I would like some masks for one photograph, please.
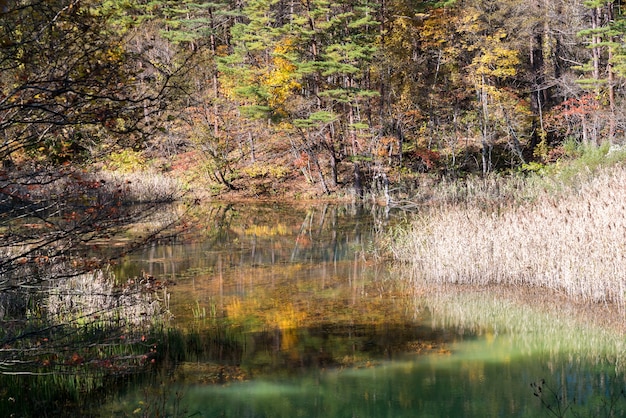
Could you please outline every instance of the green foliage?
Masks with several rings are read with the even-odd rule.
[[[573,140],[569,140],[563,144],[564,154],[563,158],[556,164],[552,166],[548,166],[541,172],[550,178],[569,186],[574,186],[592,177],[603,168],[610,167],[625,160],[626,154],[623,149],[615,151],[609,152],[611,148],[609,143],[605,143],[599,146],[588,144],[582,144]]]
[[[160,92],[173,93],[175,89],[166,86],[174,68],[182,62],[182,51],[194,54],[193,60],[184,61],[189,75],[179,87],[188,100],[174,103],[181,116],[172,118],[155,143],[194,136],[202,125],[212,132],[201,144],[208,145],[212,159],[229,162],[221,178],[242,168],[237,162],[255,162],[257,148],[267,148],[272,160],[279,142],[290,147],[293,155],[309,154],[310,163],[303,172],[309,182],[332,176],[331,185],[348,184],[344,163],[355,155],[372,156],[382,152],[375,138],[398,138],[397,149],[410,141],[453,157],[450,164],[461,170],[516,168],[532,154],[544,163],[556,160],[550,147],[568,137],[598,143],[619,138],[622,116],[616,112],[624,95],[618,88],[626,67],[624,14],[615,2],[600,0],[573,3],[562,0],[526,5],[520,0],[493,2],[485,0],[415,2],[410,0],[333,2],[323,0],[287,3],[277,0],[213,1],[134,0],[74,3],[66,0],[43,3],[25,2],[23,10],[10,13],[0,32],[0,49],[4,65],[0,83],[3,118],[17,123],[1,126],[5,138],[28,135],[10,144],[9,154],[23,147],[34,157],[61,162],[87,157],[96,144],[120,133],[138,132],[133,142],[154,131],[165,102],[152,99]],[[401,164],[400,151],[390,146],[386,158],[374,159],[392,171]],[[26,41],[30,28],[43,28],[40,47]],[[594,106],[572,106],[586,99],[581,89],[591,89]],[[66,91],[49,80],[74,81],[73,89]],[[47,17],[55,15],[54,6],[61,10],[53,25],[45,26]],[[555,24],[573,29],[567,34],[556,35]],[[23,79],[44,80],[41,85],[19,81]],[[22,115],[10,114],[23,102]],[[35,120],[51,122],[49,131]],[[91,52],[78,60],[83,46]],[[246,138],[249,131],[255,131],[252,140]],[[567,84],[576,77],[576,88]],[[557,53],[557,45],[569,45]],[[509,150],[496,155],[492,150]]]
[[[283,179],[287,177],[292,173],[292,169],[288,167],[273,164],[271,165],[256,163],[246,167],[241,170],[241,174],[250,178],[254,179],[259,178],[263,178],[267,177],[272,178],[279,180]]]
[[[337,115],[331,112],[325,111],[319,111],[317,112],[311,113],[307,119],[296,119],[293,121],[294,125],[303,128],[313,127],[318,126],[321,124],[327,124],[333,122],[337,120]]]
[[[539,136],[541,140],[536,146],[534,150],[533,151],[533,157],[538,158],[543,161],[546,161],[548,156],[548,152],[547,135],[545,131],[542,131]]]
[[[434,7],[450,7],[454,6],[457,2],[459,0],[446,0],[442,1],[439,1],[435,3]]]
[[[119,152],[115,152],[108,155],[106,162],[107,168],[113,171],[118,171],[124,173],[131,173],[136,171],[140,171],[146,168],[146,160],[141,152],[129,149],[124,149]]]
[[[572,144],[568,148],[573,153],[571,154],[577,157],[581,164],[590,166],[591,169],[596,166],[602,162],[605,158],[608,152],[610,147],[609,143],[606,142],[599,146],[590,144],[578,143],[575,148]]]
[[[253,119],[269,119],[272,115],[272,109],[267,105],[245,105],[240,107],[240,110],[243,116]]]
[[[533,161],[528,163],[522,164],[521,169],[523,172],[528,173],[532,173],[541,174],[545,171],[546,167],[545,164]]]
[[[581,152],[584,148],[579,141],[575,139],[570,137],[562,143],[562,147],[566,155],[570,157],[577,158],[581,156]]]

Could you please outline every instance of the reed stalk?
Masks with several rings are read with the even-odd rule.
[[[396,259],[409,264],[427,281],[479,285],[497,284],[546,288],[562,292],[573,299],[593,303],[614,303],[624,309],[626,297],[626,168],[619,166],[606,169],[582,183],[567,187],[562,192],[555,192],[555,188],[546,189],[529,202],[502,205],[486,208],[475,205],[446,205],[411,222],[409,226],[395,233],[390,249]]]
[[[130,203],[139,203],[172,202],[180,199],[185,193],[183,184],[178,180],[160,173],[150,172],[121,173],[109,171],[101,171],[94,174],[93,176],[103,182],[106,187],[116,188],[122,186],[125,192],[124,199]]]

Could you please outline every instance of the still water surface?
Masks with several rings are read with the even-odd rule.
[[[120,394],[100,408],[101,415],[151,415],[223,417],[519,417],[552,416],[626,416],[623,363],[626,351],[624,335],[595,320],[579,319],[567,305],[533,303],[510,292],[430,289],[417,291],[410,274],[373,260],[374,235],[400,221],[402,214],[385,215],[384,209],[326,205],[305,207],[233,204],[207,207],[199,216],[192,237],[156,245],[123,261],[116,273],[122,277],[155,276],[168,290],[160,290],[173,316],[171,325],[185,336],[179,342],[179,357],[155,372],[155,379]],[[545,378],[541,400],[530,384]]]

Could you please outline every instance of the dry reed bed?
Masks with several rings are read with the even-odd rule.
[[[531,203],[484,211],[475,207],[449,206],[414,221],[410,227],[396,236],[391,249],[396,259],[412,264],[422,277],[428,281],[478,285],[497,284],[534,286],[554,289],[580,301],[614,303],[624,309],[626,297],[626,168],[617,167],[602,172],[587,182],[558,195],[546,192]]]
[[[134,203],[171,202],[180,199],[184,194],[184,187],[178,180],[159,173],[151,172],[120,173],[108,171],[101,171],[92,175],[99,180],[103,180],[107,186],[113,192],[118,185],[123,185],[125,193],[123,198],[127,201]]]

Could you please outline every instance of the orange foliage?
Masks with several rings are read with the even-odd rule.
[[[69,365],[79,365],[83,363],[84,359],[78,353],[74,353],[71,358],[67,363]]]
[[[587,94],[579,98],[571,98],[560,104],[557,108],[561,117],[566,117],[570,116],[579,117],[583,117],[591,113],[600,109],[600,106],[596,98],[591,94]]]
[[[417,148],[417,149],[410,151],[405,154],[407,158],[412,161],[421,163],[428,169],[434,168],[439,161],[441,157],[440,153],[426,148]]]
[[[571,134],[580,128],[578,125],[586,120],[595,113],[601,110],[600,104],[593,94],[587,94],[577,98],[571,98],[566,100],[559,105],[553,108],[545,118],[545,122],[548,130],[557,133],[557,135],[564,137]]]
[[[395,137],[385,136],[380,138],[377,144],[375,151],[375,155],[382,158],[387,157],[393,154],[393,149],[398,140]]]
[[[309,163],[309,157],[307,153],[303,151],[302,150],[299,157],[293,161],[294,166],[299,169],[302,168],[308,167]]]
[[[172,163],[171,167],[171,171],[176,172],[184,172],[189,170],[196,166],[199,159],[198,151],[190,151],[182,154],[178,154]]]

